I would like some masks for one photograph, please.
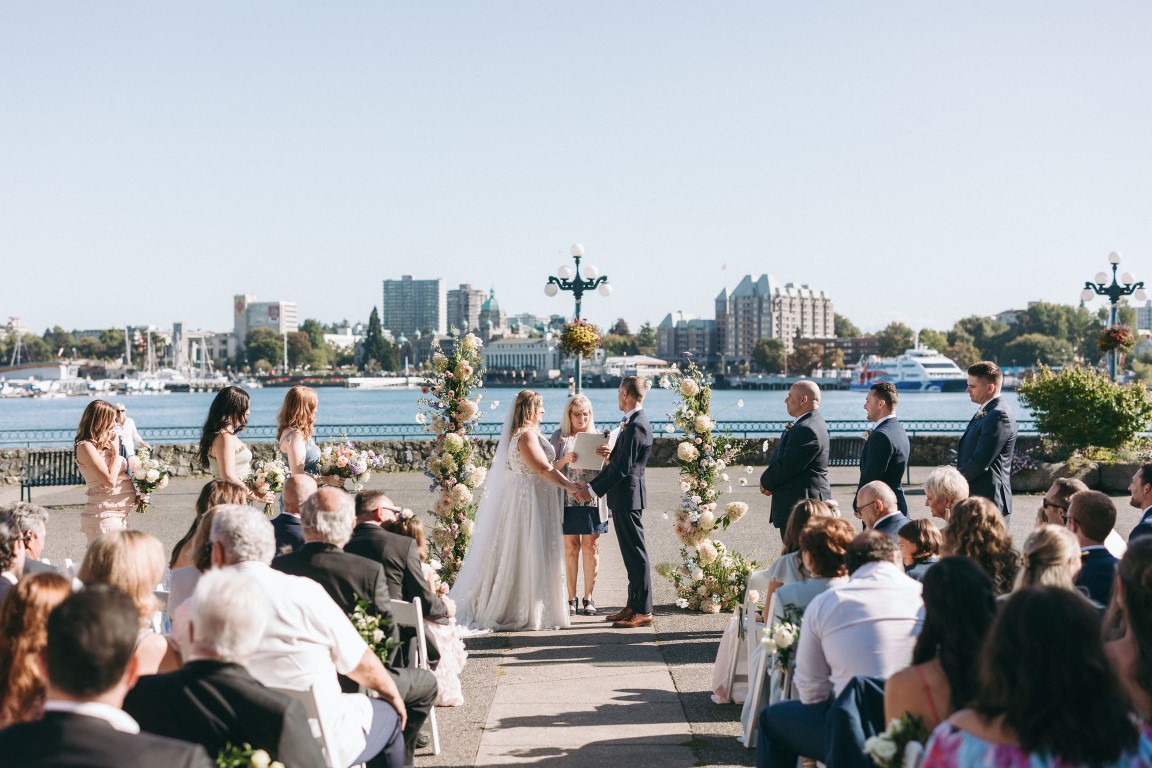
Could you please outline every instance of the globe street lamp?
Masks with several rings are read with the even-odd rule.
[[[1086,303],[1096,295],[1105,296],[1110,300],[1110,326],[1117,325],[1117,304],[1120,298],[1132,295],[1139,302],[1145,302],[1147,297],[1142,280],[1137,282],[1131,273],[1125,272],[1117,280],[1117,272],[1121,257],[1118,252],[1113,251],[1108,255],[1112,270],[1111,285],[1105,285],[1108,275],[1102,271],[1096,274],[1093,281],[1087,281],[1080,297]],[[1115,381],[1118,350],[1112,349],[1109,358],[1110,378]]]
[[[575,300],[575,312],[574,319],[579,320],[581,315],[581,302],[584,292],[594,289],[603,296],[608,297],[612,290],[605,275],[600,275],[598,269],[592,265],[586,265],[581,269],[580,261],[584,254],[583,246],[578,243],[571,246],[570,252],[575,262],[575,268],[563,265],[557,269],[557,276],[550,276],[544,290],[546,296],[555,297],[561,291],[571,292]],[[578,395],[582,390],[581,365],[581,355],[575,355],[575,391]]]

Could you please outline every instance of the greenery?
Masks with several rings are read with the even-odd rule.
[[[1073,356],[1072,344],[1063,339],[1036,333],[1026,333],[1017,337],[1003,346],[1000,358],[1002,364],[1021,366],[1029,366],[1037,363],[1045,365],[1062,365],[1072,360]]]
[[[374,306],[370,315],[363,345],[360,368],[367,371],[397,371],[400,367],[399,353],[396,346],[385,339],[379,316],[378,310]]]
[[[768,373],[782,373],[786,363],[787,356],[785,343],[781,339],[771,338],[761,338],[756,343],[753,350],[753,360],[760,369]]]
[[[270,328],[254,328],[248,332],[245,341],[245,353],[247,363],[255,368],[259,367],[260,363],[273,367],[277,367],[282,363],[284,347],[282,337],[275,331]]]
[[[839,314],[834,314],[834,333],[837,338],[858,338],[862,335],[860,329],[845,317]]]
[[[238,746],[228,741],[217,755],[215,761],[216,768],[284,768],[283,763],[273,760],[267,751],[262,749],[256,750],[248,743]]]
[[[879,345],[879,356],[884,357],[894,357],[900,355],[913,346],[915,334],[911,328],[901,322],[892,322],[877,334]]]
[[[1091,447],[1117,449],[1131,444],[1152,420],[1152,399],[1142,384],[1121,385],[1111,381],[1108,376],[1094,369],[1071,364],[1057,372],[1043,365],[1034,377],[1020,385],[1018,392],[1021,403],[1033,412],[1039,432],[1068,454]]]
[[[654,355],[657,348],[657,336],[656,329],[648,322],[644,322],[634,337],[637,349],[639,354]]]
[[[598,328],[593,324],[585,319],[576,319],[565,324],[559,339],[559,349],[564,355],[572,357],[591,358],[600,345],[601,335]]]
[[[821,367],[825,352],[823,345],[817,344],[797,344],[791,356],[790,366],[794,372],[809,376],[814,369]]]

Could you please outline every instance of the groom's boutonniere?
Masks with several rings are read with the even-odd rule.
[[[792,422],[787,425],[786,426],[784,431],[786,432],[790,430],[795,424],[795,422]]]
[[[984,418],[987,414],[985,409],[981,408],[976,414],[976,418],[980,419]]]
[[[872,429],[867,429],[863,434],[863,436],[865,440],[869,439],[874,430]]]

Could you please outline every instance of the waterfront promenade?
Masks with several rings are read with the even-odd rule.
[[[671,584],[654,577],[656,610],[655,626],[633,630],[613,630],[597,618],[577,617],[571,629],[557,632],[503,633],[469,639],[469,662],[464,674],[464,707],[437,709],[443,750],[440,756],[418,755],[418,766],[521,765],[587,766],[620,763],[638,766],[750,766],[755,758],[737,742],[740,707],[710,702],[711,664],[727,615],[710,616],[676,610]],[[85,543],[77,520],[84,493],[82,487],[36,489],[34,500],[52,511],[46,555],[56,562],[81,559]],[[780,539],[767,523],[768,500],[756,491],[759,467],[746,488],[737,486],[727,499],[749,502],[750,513],[721,537],[727,544],[764,564],[778,556]],[[157,535],[169,548],[186,529],[201,479],[179,479],[155,496],[151,513],[131,516],[131,525]],[[648,470],[651,509],[644,516],[654,564],[677,559],[678,542],[660,511],[673,509],[680,498],[675,468]],[[625,590],[624,571],[613,535],[602,537],[601,577],[595,595],[602,614],[621,606]],[[427,478],[417,473],[377,475],[368,486],[387,490],[396,501],[419,512],[428,506]],[[1019,544],[1030,530],[1041,496],[1017,496],[1011,521],[1012,536]],[[834,498],[849,511],[858,473],[854,467],[831,470]],[[924,496],[917,490],[930,468],[913,467],[910,502],[914,518],[926,515]],[[1139,517],[1125,496],[1114,496],[1120,515],[1117,526],[1124,538]],[[0,503],[17,500],[18,487],[0,487]]]

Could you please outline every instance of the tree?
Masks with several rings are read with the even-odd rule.
[[[957,366],[964,370],[983,359],[982,352],[969,342],[965,341],[961,341],[960,343],[952,344],[944,351],[944,355],[955,362]]]
[[[609,335],[632,336],[627,322],[623,318],[619,318],[610,328],[607,333]]]
[[[973,315],[957,321],[949,338],[950,344],[958,344],[961,339],[959,332],[966,334],[966,339],[977,348],[985,359],[993,359],[998,357],[1001,348],[1006,339],[1009,329],[1007,325],[987,317]]]
[[[325,328],[318,320],[312,319],[305,319],[300,325],[300,331],[308,335],[310,342],[312,348],[320,348],[324,346],[325,342],[324,338]]]
[[[1131,328],[1137,328],[1137,317],[1135,309],[1125,304],[1118,304],[1117,309],[1117,319],[1116,324],[1129,326]],[[1096,314],[1101,324],[1106,325],[1110,323],[1110,310],[1107,305],[1099,308]],[[45,336],[47,340],[47,332]]]
[[[910,327],[900,322],[892,322],[877,334],[879,345],[879,356],[884,357],[894,357],[903,353],[913,345],[914,333]]]
[[[794,348],[790,361],[790,366],[793,371],[810,375],[813,369],[820,367],[825,351],[823,345],[817,344],[801,344]]]
[[[825,351],[822,363],[822,367],[827,370],[839,370],[845,368],[845,360],[843,350],[836,348],[830,348]]]
[[[834,333],[837,338],[858,338],[862,335],[860,329],[853,324],[849,319],[839,314],[834,314]]]
[[[655,328],[648,322],[644,322],[638,331],[635,335],[634,339],[638,354],[652,355],[655,354],[657,343],[657,336]]]
[[[254,328],[247,333],[245,344],[245,352],[248,363],[259,370],[256,364],[261,361],[270,366],[278,365],[283,359],[284,346],[281,336],[270,328]]]
[[[942,332],[929,329],[922,329],[919,333],[919,343],[924,346],[942,353],[949,347],[947,336],[948,335]]]
[[[1072,346],[1067,340],[1037,333],[1027,333],[1016,338],[1004,345],[1001,355],[1002,362],[1008,365],[1028,366],[1038,363],[1046,365],[1062,365],[1070,360],[1073,354]]]
[[[1121,385],[1111,381],[1106,374],[1087,367],[1071,365],[1057,372],[1045,367],[1032,379],[1021,384],[1018,391],[1021,402],[1033,412],[1038,430],[1070,454],[1076,450],[1090,447],[1117,448],[1130,444],[1148,425],[1152,415],[1152,399],[1142,384]]]
[[[361,368],[365,370],[379,370],[388,356],[388,352],[377,308],[373,307],[369,319],[368,326],[363,344],[363,352],[361,362]]]
[[[309,334],[303,331],[298,331],[288,335],[288,353],[289,365],[294,369],[301,367],[307,360],[307,358],[313,347]]]
[[[631,336],[626,336],[613,333],[601,337],[601,347],[605,350],[605,354],[611,356],[630,355],[634,355],[638,353],[638,349],[637,345]]]
[[[786,346],[782,340],[774,338],[761,338],[756,343],[753,350],[753,360],[759,368],[769,373],[781,373],[784,369],[786,358]]]

